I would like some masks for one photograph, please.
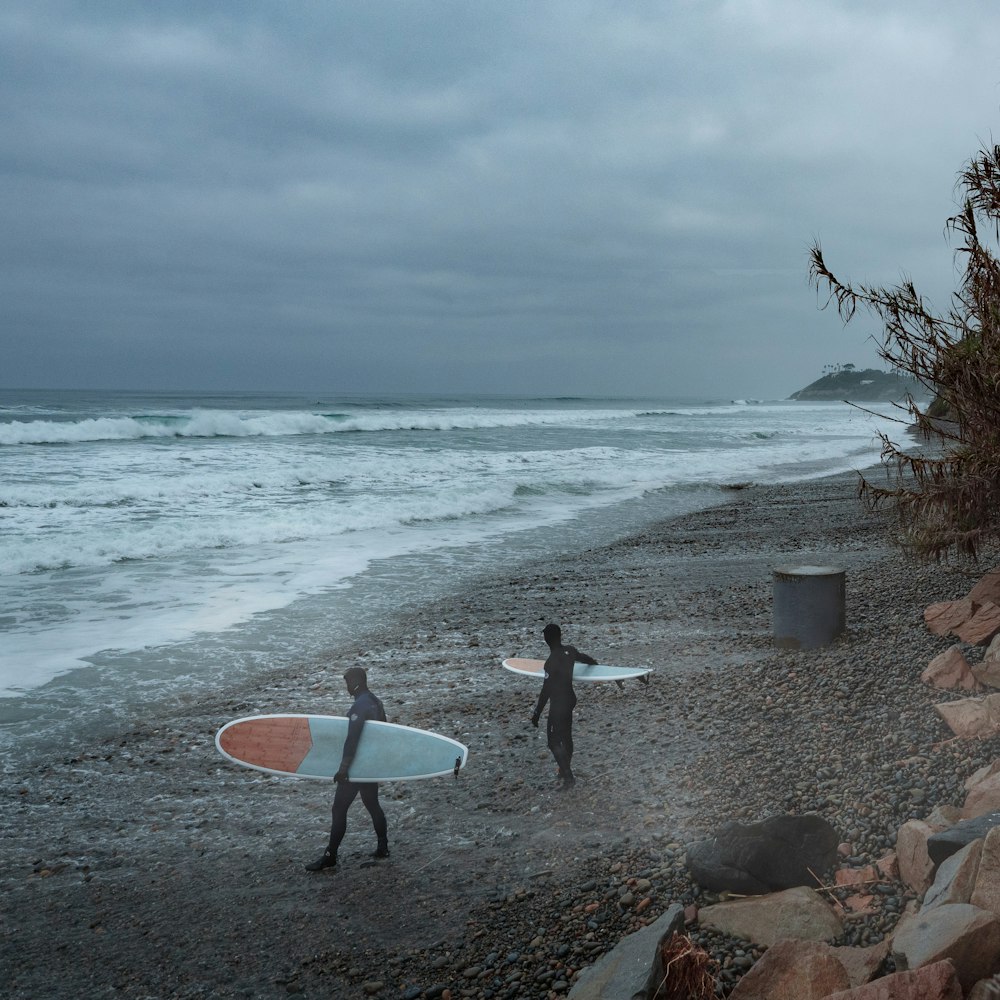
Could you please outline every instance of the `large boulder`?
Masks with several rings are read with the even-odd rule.
[[[877,979],[890,949],[890,938],[885,938],[881,942],[865,947],[836,946],[831,949],[835,957],[841,962],[848,974],[853,988]]]
[[[820,816],[779,815],[755,824],[726,823],[713,837],[690,846],[687,851],[686,864],[693,880],[710,891],[729,891],[749,896],[793,887],[815,885],[818,876],[835,864],[840,839],[833,827]]]
[[[1000,607],[990,601],[975,606],[974,614],[965,622],[953,629],[954,634],[961,640],[972,645],[987,645],[1000,631]]]
[[[821,942],[788,939],[775,942],[742,978],[730,995],[730,1000],[821,1000],[834,992],[848,989],[851,985],[850,976],[830,946]]]
[[[942,689],[976,690],[979,684],[961,646],[956,644],[934,658],[920,675],[921,682]]]
[[[955,969],[950,961],[942,960],[925,966],[915,971],[898,972],[851,990],[829,994],[826,1000],[962,1000],[963,991]]]
[[[662,942],[676,932],[682,932],[684,928],[684,907],[674,903],[653,923],[639,931],[627,936],[593,965],[583,970],[568,995],[573,1000],[645,1000],[652,995],[663,975],[660,951]]]
[[[971,819],[963,820],[947,828],[934,833],[927,841],[927,853],[933,864],[938,865],[947,858],[975,840],[984,839],[991,829],[1000,825],[1000,812],[991,812]]]
[[[1000,760],[994,760],[993,762],[978,769],[969,776],[962,785],[967,792],[982,782],[1000,773]]]
[[[1000,635],[993,638],[988,646],[980,663],[971,665],[971,669],[977,681],[982,685],[993,688],[1000,688]]]
[[[968,594],[969,598],[976,603],[990,602],[1000,606],[1000,567],[984,575]]]
[[[924,614],[925,622],[932,633],[941,636],[945,636],[971,618],[975,610],[972,600],[967,597],[954,601],[939,602],[926,607]]]
[[[903,882],[919,894],[925,892],[932,883],[935,861],[931,858],[928,846],[933,836],[946,828],[946,824],[929,816],[926,820],[908,820],[897,830],[896,850],[900,875]]]
[[[943,905],[901,918],[893,935],[892,954],[898,971],[914,970],[949,958],[954,965],[964,992],[968,991],[979,980],[991,975],[1000,964],[1000,919],[994,914],[970,904],[955,903]]]
[[[982,843],[981,855],[975,878],[975,883],[969,901],[972,904],[1000,916],[1000,827],[995,827],[988,832]]]
[[[952,903],[970,903],[978,873],[983,841],[975,840],[947,858],[938,866],[933,883],[924,896],[921,913],[936,906]]]
[[[972,645],[987,645],[1000,631],[1000,595],[996,582],[999,573],[995,571],[983,578],[966,597],[953,601],[938,602],[926,608],[924,614],[925,623],[933,633],[942,636],[951,634]]]
[[[814,891],[805,887],[796,887],[777,893],[723,902],[699,910],[698,919],[701,926],[768,947],[785,938],[819,941],[831,941],[843,933],[843,923],[835,911]]]
[[[967,787],[967,795],[962,808],[963,818],[973,818],[1000,810],[1000,772],[993,772]]]
[[[979,698],[966,698],[934,705],[935,709],[956,736],[963,738],[989,738],[1000,732],[1000,694],[990,694]]]

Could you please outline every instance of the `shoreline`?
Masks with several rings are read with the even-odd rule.
[[[3,961],[11,997],[275,997],[284,995],[410,997],[547,997],[565,992],[577,971],[672,903],[704,901],[683,875],[683,847],[729,819],[756,820],[783,811],[820,813],[868,860],[888,850],[899,824],[961,799],[964,777],[996,755],[996,743],[954,743],[930,706],[951,696],[922,687],[919,672],[949,643],[928,633],[921,619],[925,605],[961,595],[987,567],[915,566],[885,546],[882,518],[861,509],[854,474],[733,492],[719,505],[666,521],[610,545],[527,565],[410,612],[332,653],[330,667],[308,664],[178,713],[59,755],[9,764],[3,788]],[[229,718],[278,710],[342,714],[349,704],[339,676],[349,664],[363,665],[391,720],[444,733],[470,746],[469,763],[459,778],[387,785],[382,790],[393,856],[376,867],[366,860],[374,841],[366,811],[355,803],[336,871],[310,876],[301,868],[326,842],[332,785],[273,778],[229,765],[214,751],[214,731]],[[538,684],[500,668],[503,656],[542,654],[541,626],[558,620],[568,642],[606,662],[654,666],[650,686],[577,685],[575,791],[559,794],[543,731],[529,726]],[[821,651],[777,651],[771,639],[771,572],[776,565],[820,558],[847,569],[847,634]],[[743,969],[734,944],[706,938],[736,980]],[[871,939],[895,921],[891,908],[855,930]]]

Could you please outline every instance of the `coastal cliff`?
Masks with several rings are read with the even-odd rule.
[[[871,369],[857,370],[852,366],[848,365],[827,374],[804,388],[791,394],[789,399],[806,401],[845,400],[855,402],[890,402],[903,400],[908,394],[918,398],[926,396],[925,390],[916,380],[908,376]]]

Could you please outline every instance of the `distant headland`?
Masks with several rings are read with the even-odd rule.
[[[837,366],[828,366],[826,373],[818,380],[790,395],[789,399],[807,401],[842,400],[854,402],[893,402],[903,400],[908,394],[919,399],[928,395],[923,386],[910,376],[871,369],[858,370],[851,363]]]

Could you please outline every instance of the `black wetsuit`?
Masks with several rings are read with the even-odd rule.
[[[536,722],[548,702],[547,735],[548,746],[559,767],[560,777],[567,782],[573,781],[570,764],[573,755],[572,714],[577,701],[572,684],[574,662],[593,664],[599,662],[569,645],[550,646],[550,654],[544,665],[544,681],[533,716]]]
[[[378,841],[379,848],[385,848],[387,841],[387,822],[378,798],[378,784],[373,782],[354,782],[347,780],[338,783],[332,807],[332,823],[328,852],[334,859],[346,831],[347,811],[359,793],[363,803],[371,817]],[[382,702],[368,690],[364,689],[357,694],[349,714],[348,734],[345,741],[340,771],[347,771],[356,753],[364,725],[368,720],[387,721]]]

